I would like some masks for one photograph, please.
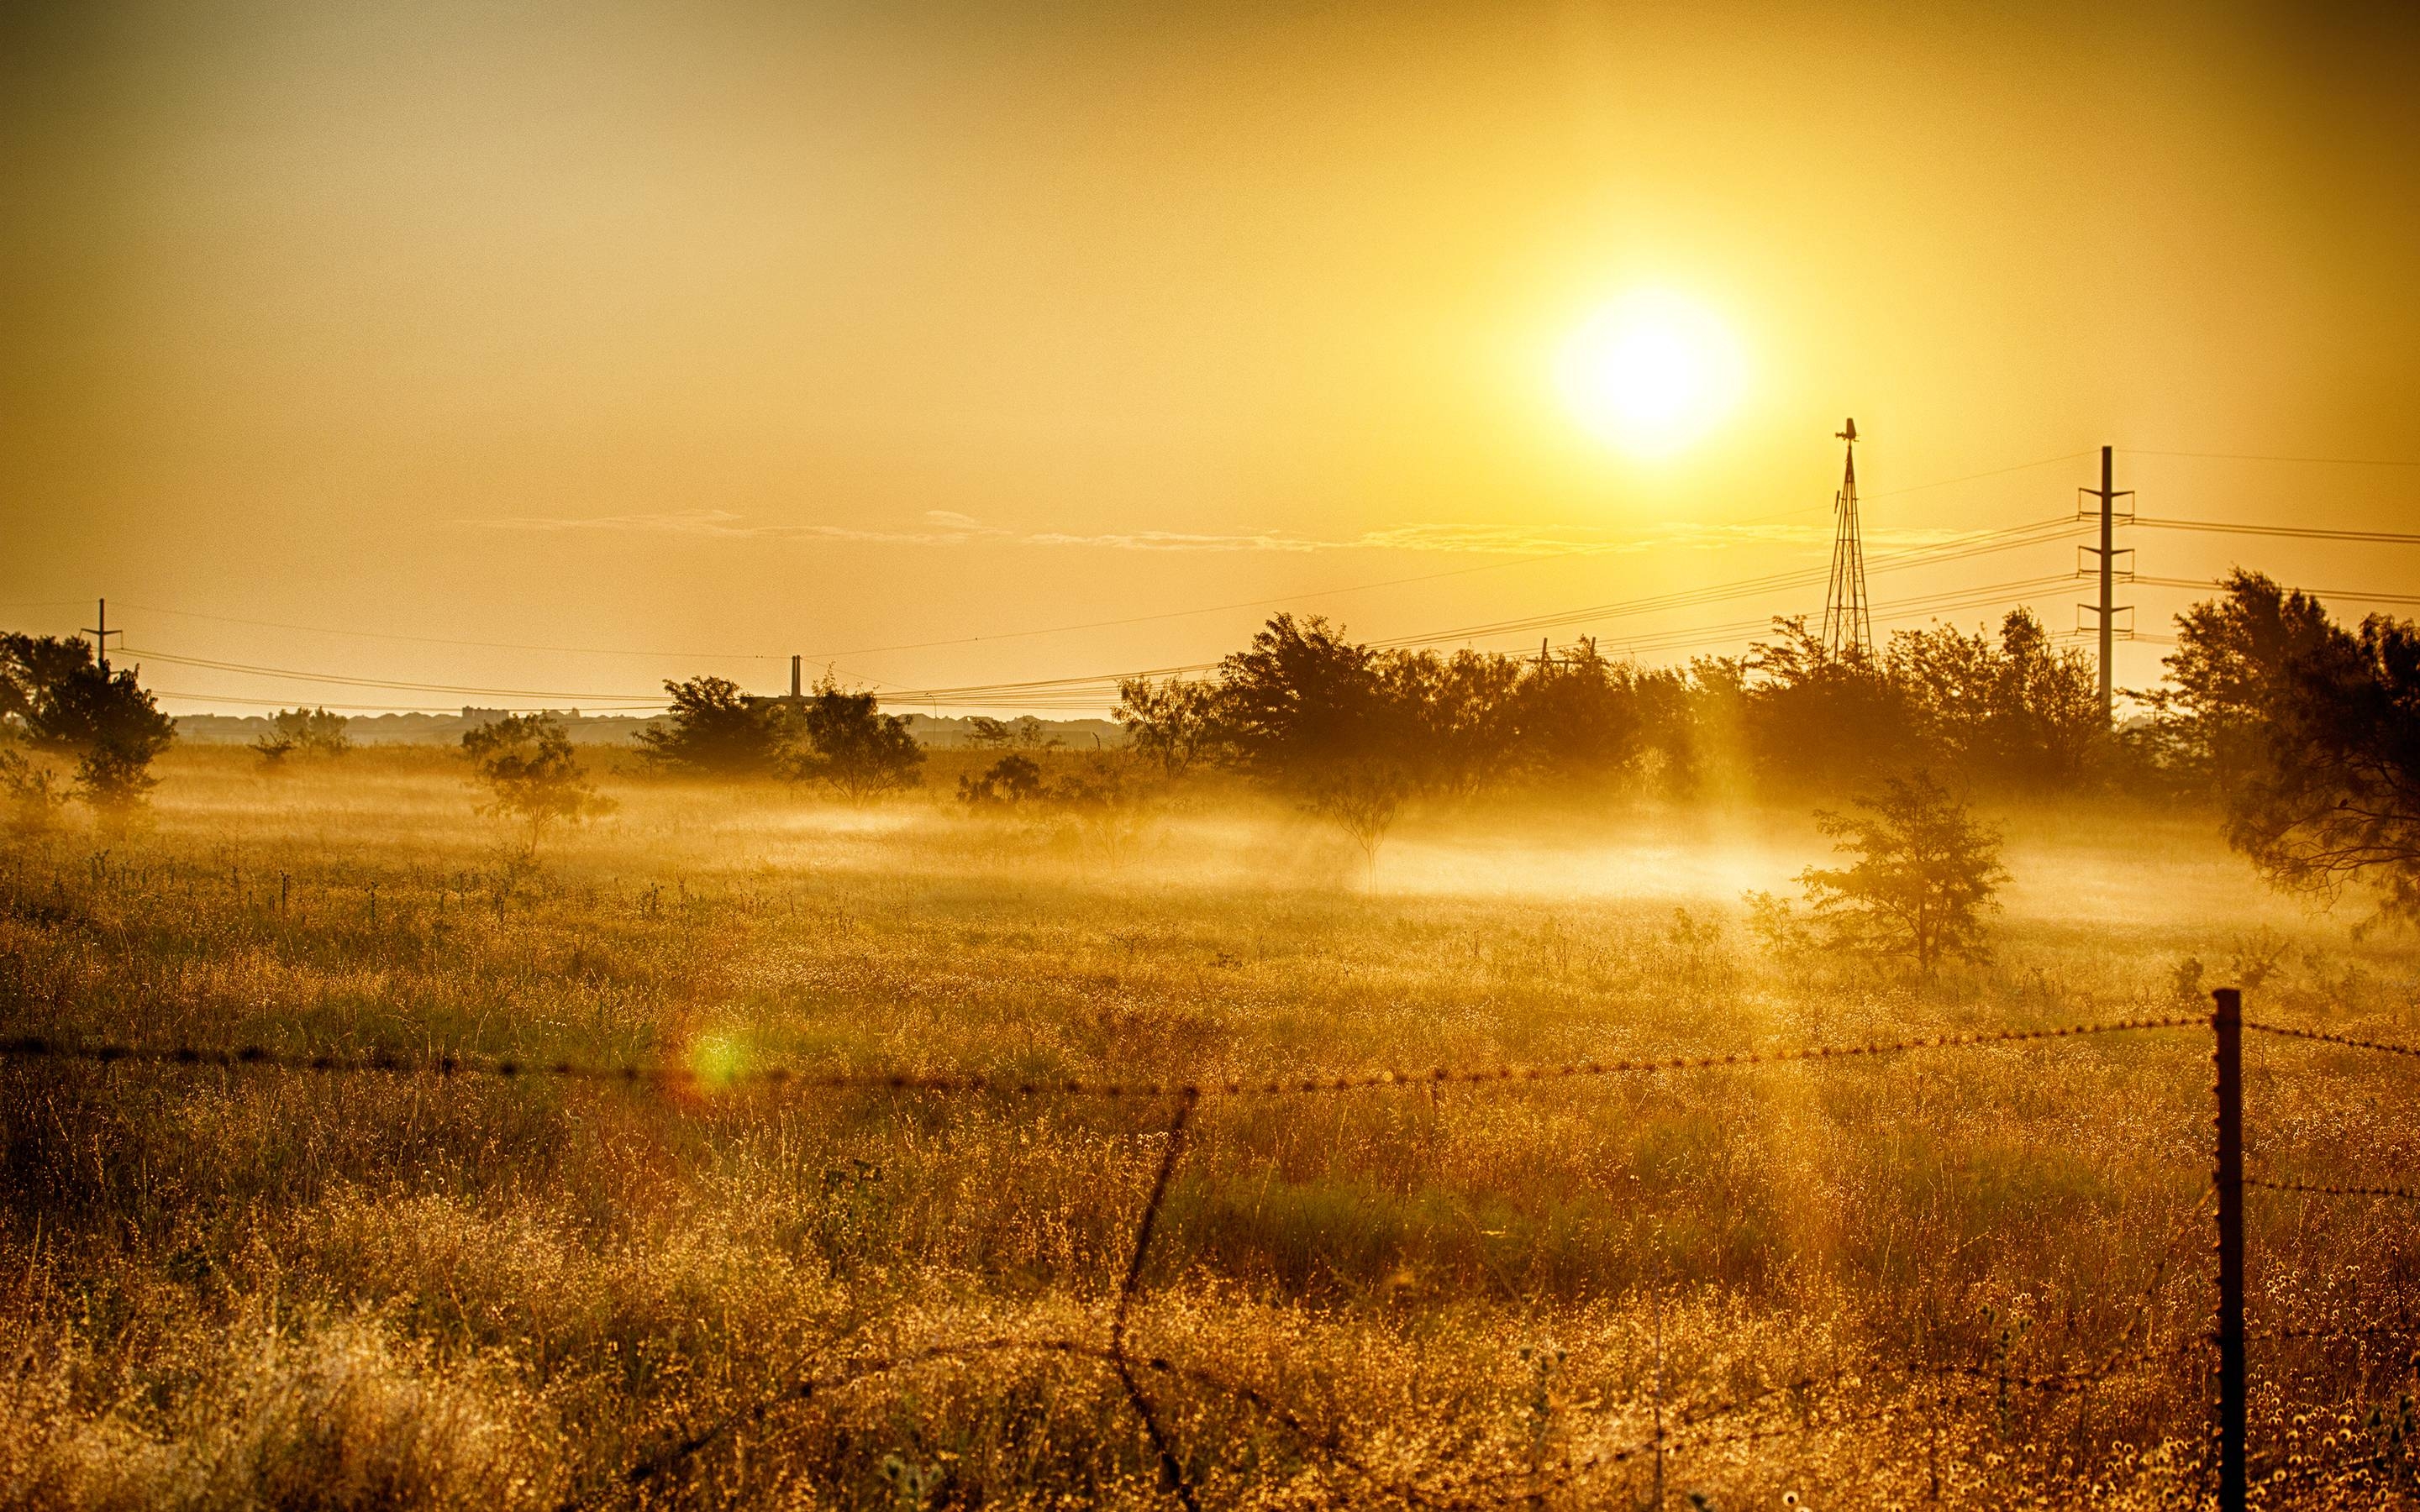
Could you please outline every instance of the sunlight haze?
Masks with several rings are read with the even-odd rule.
[[[2198,460],[2158,452],[2414,460],[2414,197],[2376,187],[2411,173],[2417,132],[2383,21],[2315,23],[2284,8],[1947,13],[1881,7],[1060,8],[1019,19],[988,8],[611,4],[115,4],[18,7],[6,23],[8,351],[0,363],[0,604],[16,628],[70,631],[103,595],[173,708],[459,703],[368,683],[494,689],[499,705],[654,700],[659,678],[713,671],[775,690],[793,654],[892,693],[1201,663],[1232,649],[1275,607],[1328,614],[1361,634],[1535,651],[1536,635],[1459,629],[1823,563],[1842,416],[1858,417],[1872,551],[2068,514],[2106,442],[2145,514],[2250,519],[2292,507],[2354,528],[2410,513],[2411,470]],[[1700,401],[1668,361],[1575,403],[1558,373],[1576,332],[1638,291],[1670,291],[1739,344],[1737,402]],[[1577,617],[1552,636],[1737,650],[1741,620],[1823,608],[1804,591],[1681,614]],[[2056,545],[1875,580],[1881,625],[1923,625],[1892,602],[2071,570]],[[2350,548],[2284,542],[2264,561],[2325,589],[2408,587]],[[2238,560],[2226,536],[2134,533],[2143,573],[2199,581]],[[2191,590],[2141,586],[2136,624],[2158,631]],[[2074,591],[2024,591],[2052,629],[2075,627]],[[2160,647],[2125,644],[2121,682],[2155,680]]]

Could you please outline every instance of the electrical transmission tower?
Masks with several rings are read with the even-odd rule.
[[[2115,603],[2114,587],[2120,574],[2133,580],[2132,549],[2114,547],[2115,525],[2133,521],[2132,505],[2123,517],[2115,511],[2118,500],[2133,498],[2133,490],[2115,490],[2113,447],[2101,447],[2101,485],[2098,489],[2085,488],[2078,492],[2097,501],[2100,546],[2080,548],[2080,555],[2094,558],[2098,579],[2098,602],[2078,608],[2094,616],[2098,638],[2098,695],[2103,724],[2114,721],[2113,643],[2119,632],[2118,615],[2132,613],[2132,606],[2120,606]],[[2132,635],[2131,620],[2124,628],[2130,639]]]
[[[80,627],[84,633],[94,637],[99,669],[104,673],[109,672],[108,645],[109,638],[114,635],[122,638],[123,630],[112,630],[107,627],[105,597],[98,600],[98,625],[94,627]]]
[[[1846,455],[1842,486],[1836,496],[1836,537],[1821,640],[1826,652],[1838,656],[1854,651],[1870,658],[1873,648],[1859,525],[1854,448],[1858,437],[1853,417],[1837,438],[1844,440]]]

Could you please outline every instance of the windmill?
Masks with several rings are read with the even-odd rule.
[[[1838,656],[1853,653],[1870,658],[1873,651],[1858,515],[1854,456],[1857,431],[1853,417],[1836,437],[1845,442],[1844,476],[1836,499],[1836,536],[1821,639],[1826,653]]]

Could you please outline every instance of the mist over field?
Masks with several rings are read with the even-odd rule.
[[[2420,1510],[2420,8],[2346,0],[1914,7],[1869,0],[1155,6],[808,0],[11,0],[0,27],[0,1512],[1739,1512]]]
[[[1109,850],[1083,826],[927,797],[853,807],[772,782],[665,781],[624,759],[597,776],[616,812],[529,857],[509,821],[476,817],[458,756],[374,748],[271,776],[252,751],[192,747],[165,755],[148,827],[106,844],[67,830],[11,845],[0,873],[9,1031],[62,1042],[260,1048],[259,1066],[8,1063],[8,1481],[18,1504],[757,1505],[1157,1504],[1175,1494],[1101,1350],[1179,1100],[819,1088],[751,1079],[765,1069],[1139,1086],[1638,1059],[2206,1012],[2202,980],[2248,981],[2259,1013],[2353,1033],[2411,1034],[2417,948],[2265,893],[2197,814],[2109,803],[1997,806],[2011,874],[1993,963],[1934,980],[1754,937],[1742,893],[1782,887],[1829,847],[1799,808],[1511,798],[1405,817],[1373,868],[1334,826],[1243,788],[1203,790]],[[2086,1488],[2100,1505],[2192,1505],[2205,1468],[2209,1034],[2187,1029],[1807,1063],[1202,1101],[1191,1111],[1126,1322],[1160,1433],[1201,1504],[1601,1504],[1664,1492],[1728,1505],[2021,1504]],[[2297,1172],[2413,1169],[2409,1076],[2351,1051],[2258,1045],[2249,1102],[2263,1160]],[[2407,1315],[2410,1229],[2371,1204],[2273,1195],[2251,1208],[2262,1315],[2303,1323]],[[2258,1419],[2355,1503],[2393,1493],[2337,1445],[2392,1444],[2406,1351],[2386,1340],[2264,1343]],[[480,1076],[475,1066],[555,1062],[690,1072],[675,1084]],[[312,1072],[272,1058],[442,1053],[464,1069]]]

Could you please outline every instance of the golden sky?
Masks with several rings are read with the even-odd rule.
[[[2064,515],[2108,441],[2145,516],[2420,530],[2420,468],[2343,464],[2420,460],[2420,34],[2387,9],[1492,5],[968,6],[365,0],[80,2],[11,7],[0,22],[0,625],[49,631],[85,625],[98,594],[178,711],[271,699],[396,707],[580,701],[377,688],[375,682],[625,695],[702,670],[775,687],[793,651],[896,690],[1197,663],[1235,645],[1281,599],[1375,638],[1446,631],[1823,563],[1842,416],[1857,417],[1870,552]],[[1639,288],[1670,291],[1717,316],[1742,351],[1741,401],[1694,446],[1637,458],[1577,425],[1554,388],[1557,352],[1593,311]],[[2142,530],[2128,533],[2144,574],[2200,579],[2240,561],[2325,590],[2420,593],[2420,548]],[[2073,547],[2057,542],[1873,579],[1879,618],[1902,602],[2069,571]],[[1687,627],[1821,608],[1821,588],[1553,629],[1667,647]],[[2191,593],[2145,584],[2127,594],[2153,631]],[[321,684],[167,662],[166,656],[364,678]],[[2059,629],[2082,590],[2021,591]],[[2123,646],[2121,683],[2156,676],[2157,645]],[[1529,629],[1469,641],[1535,649]]]

